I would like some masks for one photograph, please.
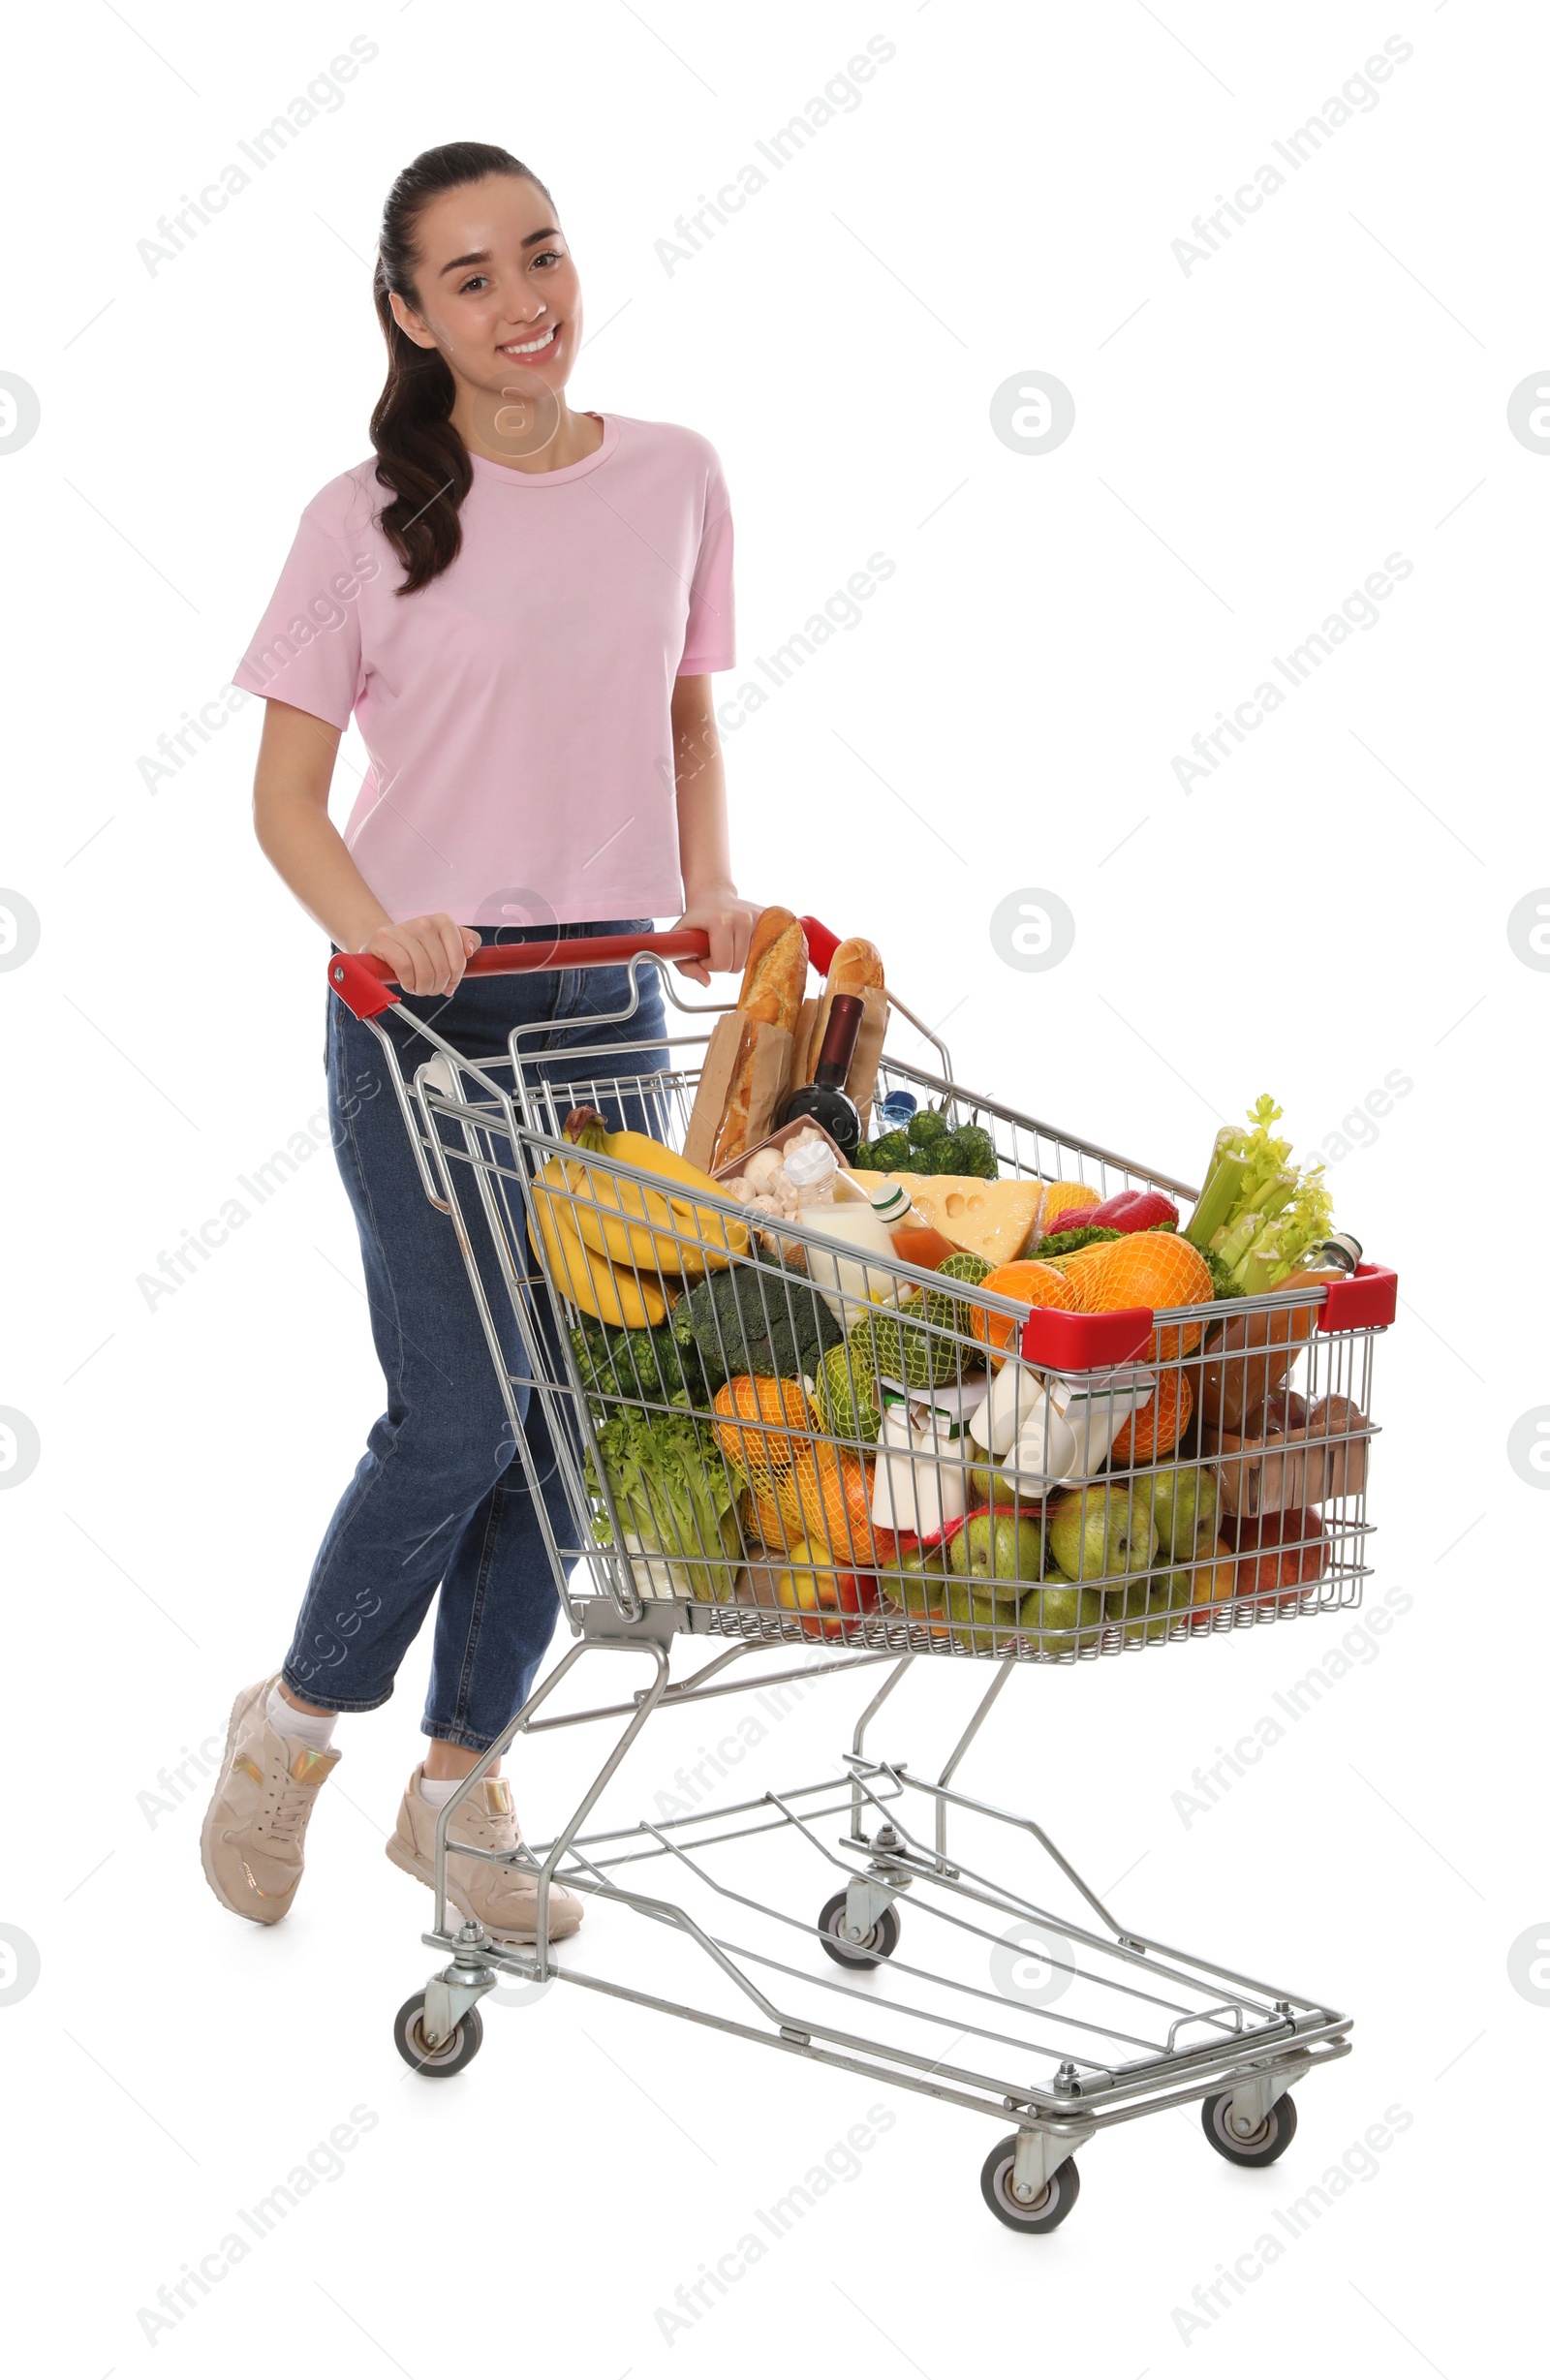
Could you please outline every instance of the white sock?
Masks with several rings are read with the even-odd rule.
[[[271,1728],[284,1737],[298,1739],[311,1747],[321,1751],[328,1750],[337,1716],[334,1713],[308,1713],[298,1710],[285,1698],[277,1682],[269,1690],[265,1706],[265,1717]]]
[[[445,1807],[463,1780],[459,1778],[439,1779],[426,1777],[422,1771],[419,1777],[417,1789],[418,1796],[433,1808],[439,1808]]]

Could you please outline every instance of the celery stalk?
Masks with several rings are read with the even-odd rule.
[[[1266,1220],[1256,1211],[1252,1211],[1241,1218],[1231,1228],[1215,1251],[1230,1273],[1234,1273],[1239,1262],[1254,1245]]]
[[[1213,1171],[1207,1186],[1202,1191],[1184,1235],[1198,1251],[1211,1245],[1213,1234],[1228,1221],[1236,1211],[1249,1170],[1242,1157],[1224,1155]]]
[[[1261,1226],[1231,1266],[1231,1276],[1234,1285],[1251,1294],[1256,1293],[1253,1283],[1267,1287],[1271,1284],[1267,1276],[1279,1261],[1283,1252],[1284,1225],[1278,1217],[1261,1220]]]
[[[1254,1202],[1267,1221],[1278,1217],[1288,1207],[1299,1192],[1299,1176],[1293,1171],[1287,1170],[1280,1173],[1267,1184]]]
[[[1229,1153],[1240,1136],[1234,1128],[1224,1126],[1219,1131],[1215,1138],[1206,1169],[1197,1192],[1197,1200],[1203,1197],[1224,1157]]]

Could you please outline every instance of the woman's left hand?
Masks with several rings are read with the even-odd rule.
[[[728,887],[725,893],[693,901],[676,922],[678,927],[698,928],[708,934],[710,946],[707,961],[689,959],[674,962],[679,972],[704,986],[709,984],[711,974],[740,973],[745,966],[752,928],[763,905],[746,901]]]

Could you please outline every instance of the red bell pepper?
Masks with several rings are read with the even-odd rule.
[[[1130,1189],[1115,1194],[1097,1207],[1080,1211],[1064,1227],[1101,1226],[1117,1230],[1125,1235],[1169,1223],[1176,1226],[1179,1221],[1178,1208],[1162,1193],[1156,1190]]]

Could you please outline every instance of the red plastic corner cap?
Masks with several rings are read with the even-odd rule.
[[[377,971],[381,963],[359,955],[335,952],[328,963],[328,979],[330,987],[358,1020],[364,1021],[398,1004],[398,996]]]
[[[1363,1262],[1349,1278],[1330,1283],[1318,1317],[1319,1330],[1329,1331],[1388,1326],[1395,1321],[1397,1311],[1397,1275],[1392,1269]]]
[[[798,919],[804,933],[811,962],[821,974],[826,974],[841,939],[814,917],[805,916]]]
[[[1058,1309],[1034,1308],[1024,1323],[1019,1350],[1024,1360],[1039,1368],[1065,1373],[1103,1369],[1128,1363],[1146,1348],[1153,1333],[1154,1315],[1152,1309],[1137,1308],[1093,1314],[1079,1314]]]

